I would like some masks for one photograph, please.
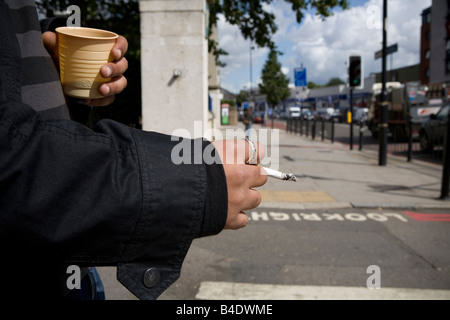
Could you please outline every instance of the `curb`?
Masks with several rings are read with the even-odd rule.
[[[441,205],[437,204],[382,204],[373,204],[355,203],[352,204],[353,208],[364,209],[364,208],[371,209],[375,208],[380,209],[409,209],[413,210],[428,209],[439,209],[446,210],[450,209],[450,202]]]
[[[271,209],[305,210],[312,209],[321,209],[325,210],[332,209],[349,209],[353,208],[358,209],[375,209],[382,210],[389,209],[396,210],[407,209],[411,210],[432,209],[438,209],[446,210],[450,209],[450,202],[441,204],[443,205],[435,204],[412,204],[408,203],[390,204],[376,204],[341,202],[307,202],[303,203],[289,202],[262,202],[259,206],[253,210],[270,208]]]
[[[351,203],[345,202],[301,202],[303,203],[295,202],[263,202],[255,209],[262,208],[269,208],[298,210],[313,209],[332,209],[351,208],[353,207]]]

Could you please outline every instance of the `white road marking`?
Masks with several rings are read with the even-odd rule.
[[[391,213],[387,212],[383,213],[375,212],[362,213],[354,212],[341,213],[329,212],[307,212],[309,213],[301,212],[294,212],[288,213],[280,211],[267,211],[262,210],[258,211],[252,211],[247,213],[251,221],[317,221],[344,221],[361,222],[373,220],[373,221],[384,222],[391,220],[406,222],[409,220],[403,215],[399,213]]]
[[[196,298],[206,300],[310,300],[450,300],[450,290],[415,289],[405,288],[391,288],[369,289],[365,287],[316,286],[279,285],[243,283],[219,282],[207,281],[201,283]]]

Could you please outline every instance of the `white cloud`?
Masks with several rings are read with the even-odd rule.
[[[365,9],[362,7],[358,7],[336,14],[324,21],[315,16],[307,15],[304,22],[301,26],[292,29],[286,36],[286,40],[295,44],[292,49],[292,58],[296,57],[293,62],[291,58],[290,63],[298,63],[299,57],[307,69],[309,80],[319,83],[324,83],[332,77],[339,77],[345,80],[346,74],[346,59],[349,54],[358,53],[362,54],[367,62],[369,57],[373,55],[380,45],[380,38],[378,30],[371,30],[367,28],[365,18],[361,19],[365,14]]]
[[[317,83],[325,83],[332,77],[339,77],[345,81],[347,77],[346,61],[349,54],[360,53],[364,59],[364,68],[366,76],[372,72],[381,72],[381,60],[374,60],[374,53],[381,49],[382,35],[379,22],[382,18],[382,0],[369,0],[362,6],[354,6],[348,10],[337,12],[332,16],[323,21],[312,13],[306,12],[301,25],[297,24],[289,4],[284,1],[274,1],[270,8],[277,18],[278,31],[273,38],[279,49],[285,53],[280,59],[284,69],[292,70],[302,63],[307,69],[308,81],[313,81]],[[431,5],[431,0],[389,0],[388,5],[388,45],[398,43],[399,49],[393,56],[393,69],[419,63],[421,11]],[[244,83],[249,82],[249,42],[243,39],[237,27],[230,26],[222,17],[219,23],[219,45],[230,54],[221,60],[227,63],[227,67],[221,70],[221,79],[223,87],[240,89]],[[267,56],[268,49],[257,49],[252,52],[253,60],[254,74],[258,76]],[[392,66],[388,58],[388,69]]]
[[[241,34],[239,28],[231,25],[226,22],[223,16],[220,15],[218,25],[218,35],[219,47],[228,52],[228,55],[220,57],[220,60],[226,63],[226,67],[220,69],[220,76],[223,86],[229,90],[237,92],[244,87],[248,88],[250,84],[250,40],[246,40]],[[259,48],[253,44],[252,57],[252,61],[255,62],[262,57],[267,56],[268,48]],[[235,80],[228,81],[227,78],[235,73],[240,75],[238,84]],[[259,72],[253,72],[254,75],[252,80],[253,84],[254,88],[257,83]],[[229,78],[234,79],[235,77]],[[255,66],[255,71],[257,66]]]

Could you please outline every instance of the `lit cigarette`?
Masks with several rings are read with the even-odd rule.
[[[262,167],[266,172],[268,176],[270,176],[281,180],[290,181],[297,181],[297,179],[295,175],[291,173],[285,173],[268,168]]]

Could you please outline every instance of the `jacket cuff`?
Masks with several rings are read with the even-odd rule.
[[[208,141],[203,141],[203,154],[209,156],[210,154],[213,161],[209,164],[205,164],[207,180],[207,191],[203,218],[201,227],[197,238],[218,234],[224,229],[227,218],[228,206],[227,186],[225,173],[219,156],[216,152],[216,150],[212,144]],[[211,149],[211,154],[209,152]]]
[[[161,134],[130,129],[136,142],[141,170],[142,196],[143,194],[141,213],[132,236],[117,265],[117,278],[123,285],[140,299],[155,299],[179,278],[182,264],[192,242],[195,237],[210,235],[220,232],[225,225],[227,210],[227,192],[224,172],[221,163],[205,164],[203,153],[201,162],[195,150],[204,150],[210,144],[198,140],[182,139],[181,142],[173,137]],[[185,150],[180,151],[180,146],[186,146]],[[180,157],[174,159],[174,155]]]

